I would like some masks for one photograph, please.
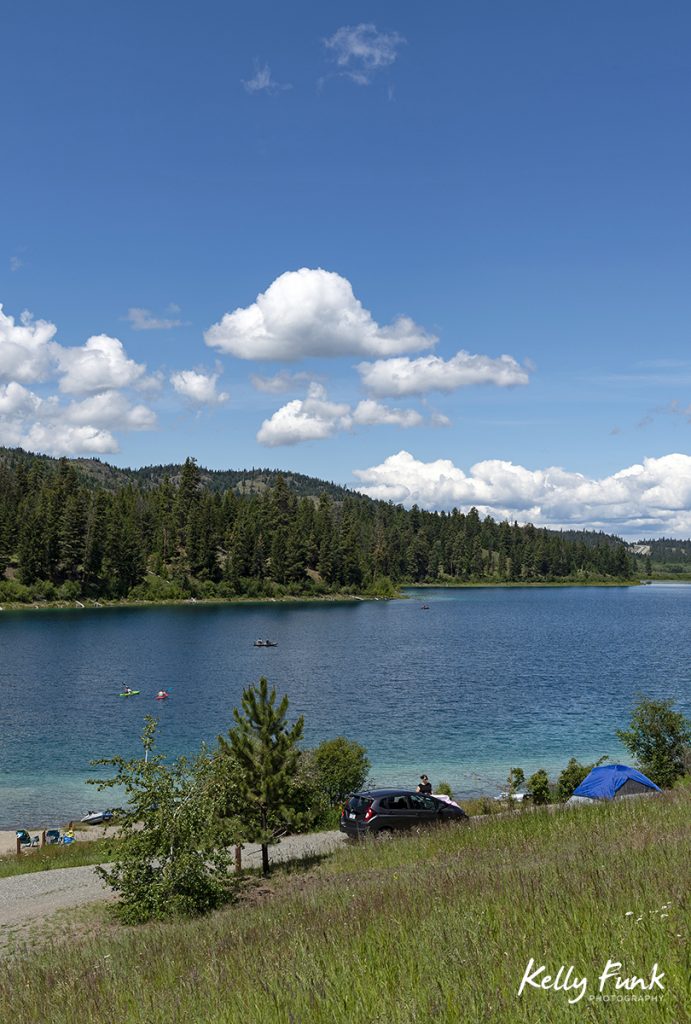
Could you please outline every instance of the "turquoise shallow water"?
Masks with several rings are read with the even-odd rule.
[[[504,588],[410,591],[411,600],[343,603],[186,606],[5,613],[0,614],[0,829],[62,821],[104,802],[86,783],[90,758],[137,752],[144,714],[159,714],[161,748],[170,754],[189,753],[227,728],[243,687],[263,674],[290,697],[292,713],[305,715],[307,744],[343,733],[368,747],[375,782],[413,785],[423,770],[436,782],[444,778],[463,794],[497,792],[512,765],[556,771],[570,758],[624,757],[613,731],[625,724],[637,691],[674,698],[691,712],[691,586],[661,584],[634,588]],[[264,650],[253,648],[255,637],[275,637],[278,647]],[[171,699],[162,706],[152,698],[161,686],[171,690]],[[115,696],[126,683],[142,693],[127,700]]]

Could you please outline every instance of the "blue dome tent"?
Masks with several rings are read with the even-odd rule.
[[[629,766],[618,764],[614,765],[604,765],[594,768],[575,790],[571,799],[575,802],[587,800],[613,799],[617,797],[656,792],[660,792],[659,787],[641,772]]]

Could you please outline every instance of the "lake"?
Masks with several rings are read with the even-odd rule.
[[[511,766],[558,771],[572,755],[581,759],[626,758],[613,733],[626,724],[636,693],[674,698],[687,713],[691,710],[691,585],[657,584],[637,587],[484,588],[408,590],[409,600],[237,605],[203,605],[2,612],[0,622],[0,829],[63,822],[105,802],[86,782],[91,758],[137,753],[144,715],[151,712],[160,718],[159,747],[168,754],[190,753],[228,728],[243,688],[263,675],[290,698],[290,715],[304,714],[306,744],[343,734],[367,746],[374,781],[414,787],[422,771],[466,795],[498,792]],[[276,648],[254,649],[254,638],[277,639]],[[126,684],[142,693],[127,699],[116,696]],[[167,703],[153,700],[160,687],[171,691]]]

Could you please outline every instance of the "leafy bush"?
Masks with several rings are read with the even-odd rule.
[[[72,580],[64,581],[57,591],[57,598],[60,600],[77,600],[81,595],[81,587],[76,581]]]
[[[642,698],[633,710],[629,730],[617,730],[616,735],[635,757],[642,772],[662,788],[669,788],[686,773],[685,758],[687,745],[691,742],[691,722],[683,713],[673,710],[673,701]]]
[[[544,769],[539,769],[528,779],[527,784],[531,799],[533,804],[540,805],[544,805],[550,803],[550,790],[549,779],[547,773]]]
[[[453,799],[453,792],[448,782],[440,781],[437,785],[434,791],[435,793],[442,794],[446,795]]]
[[[27,603],[31,601],[31,591],[29,587],[15,580],[2,580],[0,583],[0,601]]]
[[[164,579],[158,576],[151,575],[147,577],[145,581],[131,589],[128,594],[129,600],[159,601],[180,600],[186,596],[180,585],[176,582]]]
[[[365,783],[370,766],[370,762],[365,748],[356,742],[341,736],[321,743],[313,752],[315,761],[319,770],[322,787],[326,794],[329,802],[332,806],[342,802],[347,795],[361,788]]]
[[[107,868],[97,866],[96,871],[121,897],[115,911],[123,922],[132,924],[173,915],[196,915],[217,907],[231,897],[236,882],[229,872],[230,854],[227,848],[232,839],[230,831],[222,832],[218,821],[222,795],[214,762],[203,750],[192,762],[181,756],[167,766],[162,754],[155,752],[156,721],[147,715],[142,740],[145,756],[128,760],[118,757],[93,761],[92,765],[108,765],[116,771],[113,778],[88,780],[100,790],[116,786],[125,789],[128,807],[119,814],[118,823],[120,828],[117,860]]]
[[[558,800],[565,803],[572,795],[575,790],[584,780],[593,768],[598,766],[606,760],[606,756],[602,756],[597,762],[587,765],[582,765],[577,759],[572,757],[565,768],[561,773],[557,781],[556,794]]]

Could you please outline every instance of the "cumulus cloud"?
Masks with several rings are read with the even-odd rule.
[[[14,273],[21,269],[24,265],[23,260],[18,256],[15,255],[10,257],[10,271]]]
[[[122,393],[110,390],[89,397],[79,402],[75,401],[70,402],[65,409],[60,410],[59,415],[65,422],[79,426],[106,427],[114,429],[140,431],[153,429],[157,422],[155,412],[143,404],[132,405]]]
[[[53,339],[57,330],[55,325],[43,320],[34,321],[31,313],[24,311],[20,317],[18,324],[12,316],[5,315],[0,304],[0,377],[10,378],[21,383],[30,383],[45,379],[49,372],[53,361]]]
[[[461,350],[449,360],[431,354],[412,359],[405,357],[378,360],[372,363],[364,362],[357,366],[364,387],[373,394],[382,397],[393,396],[419,395],[432,391],[450,392],[465,387],[481,384],[491,384],[501,387],[507,387],[527,384],[529,380],[528,371],[509,354],[494,358]]]
[[[172,374],[170,380],[176,392],[197,405],[214,405],[221,404],[227,401],[229,397],[227,392],[217,392],[217,384],[220,373],[208,373],[192,370],[184,370]]]
[[[374,73],[394,63],[398,54],[398,48],[407,41],[397,32],[380,32],[372,23],[361,23],[355,26],[342,26],[330,37],[323,40],[324,46],[332,52],[334,59],[342,74],[350,78],[359,85],[369,84]]]
[[[398,409],[389,407],[373,400],[363,400],[358,404],[353,412],[353,422],[359,425],[374,425],[381,424],[396,425],[403,428],[419,426],[423,421],[423,417],[418,411],[411,409]]]
[[[245,359],[271,359],[292,361],[309,356],[375,355],[384,356],[432,347],[437,339],[407,317],[400,316],[389,325],[380,326],[354,295],[350,282],[336,273],[318,269],[303,268],[282,274],[249,306],[224,315],[221,321],[205,332],[206,344],[228,354]]]
[[[178,327],[183,325],[183,321],[178,318],[159,317],[153,314],[149,309],[138,307],[130,307],[126,317],[133,329],[138,331],[149,330],[166,330]],[[179,307],[170,307],[170,312],[179,312]]]
[[[49,424],[37,423],[31,427],[28,433],[22,440],[22,446],[31,450],[53,455],[104,454],[117,452],[119,448],[117,441],[109,431],[98,429],[90,425],[80,426],[70,426],[66,424]]]
[[[433,509],[477,507],[481,514],[544,526],[601,529],[629,536],[664,534],[683,534],[691,532],[691,456],[678,453],[644,460],[601,479],[595,479],[557,467],[533,470],[504,461],[490,460],[477,463],[466,473],[449,459],[423,463],[407,451],[400,451],[380,464],[353,473],[361,483],[359,490],[373,497]]]
[[[266,377],[257,374],[253,374],[250,379],[252,384],[256,390],[266,393],[277,394],[284,393],[293,389],[314,379],[313,376],[305,372],[290,373],[290,372],[283,370],[271,377]]]
[[[60,347],[56,354],[59,367],[63,374],[59,384],[60,390],[66,393],[79,393],[131,386],[141,378],[147,367],[128,358],[122,344],[118,339],[103,335],[89,337],[85,345],[67,348]]]
[[[270,68],[268,64],[260,65],[255,62],[255,74],[250,80],[242,80],[243,86],[248,93],[255,94],[263,92],[271,95],[291,89],[292,85],[288,83],[279,83],[273,79]]]
[[[4,386],[0,386],[0,416],[15,415],[26,415],[34,412],[41,406],[41,399],[36,395],[14,380]]]
[[[416,427],[426,423],[425,419],[417,410],[393,408],[373,400],[363,400],[353,409],[348,403],[337,403],[329,401],[325,388],[319,383],[313,381],[309,387],[307,397],[288,402],[263,423],[257,435],[257,441],[270,447],[295,444],[305,441],[324,439],[357,426],[389,425],[404,428]],[[440,425],[433,416],[426,422],[433,426]]]
[[[289,402],[274,413],[270,419],[264,420],[256,436],[260,443],[270,447],[296,444],[304,441],[325,439],[342,430],[349,429],[352,421],[349,404],[331,402],[327,398],[325,390],[321,384],[312,383],[304,400],[299,399]]]
[[[129,359],[120,341],[105,335],[90,337],[83,346],[64,347],[55,341],[56,325],[42,320],[35,321],[30,312],[23,313],[18,322],[3,313],[0,305],[0,377],[10,378],[5,385],[0,384],[0,444],[23,447],[51,454],[99,454],[118,451],[118,443],[111,431],[133,431],[150,430],[156,427],[156,415],[147,405],[132,402],[122,390],[132,386],[141,389],[148,384],[153,385],[160,375],[144,379],[145,366]],[[56,379],[63,395],[88,396],[65,402],[57,394],[36,393],[23,385],[30,382],[51,382],[53,386]]]

